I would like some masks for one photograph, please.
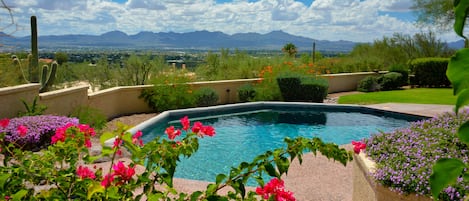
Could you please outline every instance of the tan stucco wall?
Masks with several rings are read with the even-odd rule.
[[[238,88],[244,85],[245,84],[251,84],[256,82],[260,79],[240,79],[236,80],[224,80],[220,81],[200,82],[195,82],[191,83],[194,89],[197,89],[205,87],[212,88],[218,93],[219,97],[219,103],[222,104],[234,103],[238,102],[238,96],[237,92]]]
[[[144,113],[152,111],[150,107],[145,103],[143,99],[139,98],[142,90],[146,88],[151,88],[153,85],[146,85],[142,86],[132,86],[116,87],[96,92],[89,95],[89,107],[100,109],[108,118],[111,118],[128,114]]]
[[[17,86],[0,88],[0,118],[10,118],[18,116],[18,112],[24,112],[25,108],[22,102],[22,100],[29,104],[34,100],[34,98],[38,96],[39,92],[40,84],[26,84],[22,85]]]
[[[78,87],[73,87],[65,89],[57,90],[43,93],[39,94],[40,98],[40,103],[48,107],[45,113],[49,114],[62,115],[67,116],[71,114],[76,107],[85,106],[88,104],[88,86],[76,86]]]
[[[111,118],[123,115],[149,112],[153,111],[146,104],[143,99],[139,98],[142,90],[152,85],[136,86],[130,86],[116,87],[89,94],[88,91],[89,86],[79,86],[38,94],[40,84],[28,84],[12,87],[0,88],[0,117],[15,117],[19,111],[24,111],[24,107],[21,102],[21,98],[25,100],[30,104],[34,98],[39,95],[39,103],[47,106],[46,114],[68,115],[76,108],[82,106],[87,106],[101,110],[108,118]],[[256,83],[260,79],[241,79],[237,80],[230,80],[189,83],[196,89],[203,87],[208,87],[213,89],[218,92],[220,104],[234,103],[238,101],[237,89],[241,86],[248,83]],[[356,90],[358,81],[367,76],[374,75],[378,75],[378,73],[368,72],[356,73],[339,74],[323,75],[329,82],[329,93]]]
[[[357,89],[358,82],[368,76],[378,76],[379,74],[380,73],[370,72],[360,72],[356,73],[350,73],[332,74],[320,75],[323,77],[328,80],[329,86],[328,93],[344,92],[349,91],[353,91]]]

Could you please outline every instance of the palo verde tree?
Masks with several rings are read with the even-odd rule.
[[[419,25],[423,26],[429,26],[434,27],[442,31],[451,31],[451,25],[454,20],[453,4],[453,0],[413,0],[414,4],[412,8],[417,15],[417,21]]]

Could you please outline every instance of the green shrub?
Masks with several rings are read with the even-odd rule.
[[[151,108],[158,112],[162,112],[168,110],[186,108],[192,107],[196,106],[194,95],[193,95],[191,86],[185,83],[189,82],[189,79],[183,76],[183,73],[174,73],[172,74],[161,75],[158,79],[153,80],[153,88],[143,90],[141,95],[140,95]]]
[[[256,91],[252,85],[250,84],[245,84],[238,88],[237,93],[238,91],[238,98],[240,102],[246,102],[253,101],[256,95]]]
[[[404,86],[408,85],[409,81],[409,70],[407,66],[405,65],[399,64],[395,64],[389,67],[389,72],[396,72],[401,74],[402,76],[400,83],[400,86]]]
[[[280,74],[279,74],[276,79],[283,99],[285,101],[297,101],[301,100],[302,92],[300,88],[301,82],[301,74],[294,73],[290,72],[285,72]]]
[[[446,76],[447,65],[449,60],[446,58],[420,58],[414,60],[410,62],[410,71],[414,74],[413,83],[421,87],[449,87],[451,84]]]
[[[196,104],[198,106],[209,106],[216,105],[219,99],[219,96],[215,90],[211,88],[204,87],[204,88],[197,89],[194,93]]]
[[[303,95],[302,99],[307,101],[316,102],[322,103],[325,98],[327,97],[329,84],[328,84],[327,80],[319,77],[303,77],[301,80],[300,90],[302,95]]]
[[[402,74],[395,72],[389,72],[391,73],[387,73],[379,77],[378,80],[380,87],[381,90],[386,91],[398,89],[401,87],[402,75]]]
[[[380,90],[380,86],[378,82],[378,80],[376,76],[368,76],[363,79],[359,81],[357,88],[358,91],[365,92],[371,92],[378,91]]]
[[[284,101],[301,101],[322,102],[327,95],[328,89],[328,83],[325,79],[314,76],[306,76],[296,73],[288,72],[280,74],[277,78],[277,82]]]
[[[18,116],[22,117],[23,116],[36,116],[44,114],[44,112],[47,108],[47,106],[37,103],[38,97],[39,96],[36,96],[31,104],[28,104],[25,100],[21,100],[24,106],[26,111],[24,112],[20,112],[19,111]]]
[[[75,109],[74,109],[70,115],[71,117],[75,117],[79,119],[79,123],[83,124],[87,124],[92,127],[96,129],[101,130],[106,127],[107,119],[106,115],[100,110],[95,108],[92,108],[87,106],[83,106]]]

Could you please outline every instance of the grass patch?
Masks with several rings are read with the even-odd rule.
[[[449,88],[416,88],[414,89],[409,89],[389,91],[374,92],[341,96],[338,100],[338,103],[343,104],[361,104],[363,105],[368,104],[391,103],[389,102],[400,103],[405,103],[428,104],[435,104],[454,105],[456,101],[456,96],[453,96],[453,89]]]

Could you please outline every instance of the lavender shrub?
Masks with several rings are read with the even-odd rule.
[[[410,127],[393,131],[388,133],[381,133],[373,136],[367,140],[367,146],[366,153],[377,163],[377,169],[372,175],[378,182],[391,188],[391,190],[406,194],[413,193],[418,195],[431,196],[429,181],[430,176],[432,172],[432,167],[439,158],[459,158],[466,164],[469,160],[468,153],[469,147],[465,144],[460,142],[457,136],[457,130],[461,124],[469,119],[469,110],[465,110],[456,116],[454,113],[446,113],[430,119],[412,123]],[[466,193],[469,189],[469,183],[459,179],[455,184],[445,189],[440,195],[440,200],[464,200]]]
[[[46,146],[50,144],[50,138],[54,133],[56,129],[64,126],[69,123],[78,124],[79,120],[76,118],[71,118],[63,116],[45,115],[41,115],[37,116],[27,116],[15,118],[10,119],[9,125],[5,128],[0,127],[0,132],[6,132],[5,139],[6,142],[15,142],[19,146],[27,150],[33,150],[35,151]],[[17,127],[22,125],[27,128],[27,133],[25,137],[21,137]]]

